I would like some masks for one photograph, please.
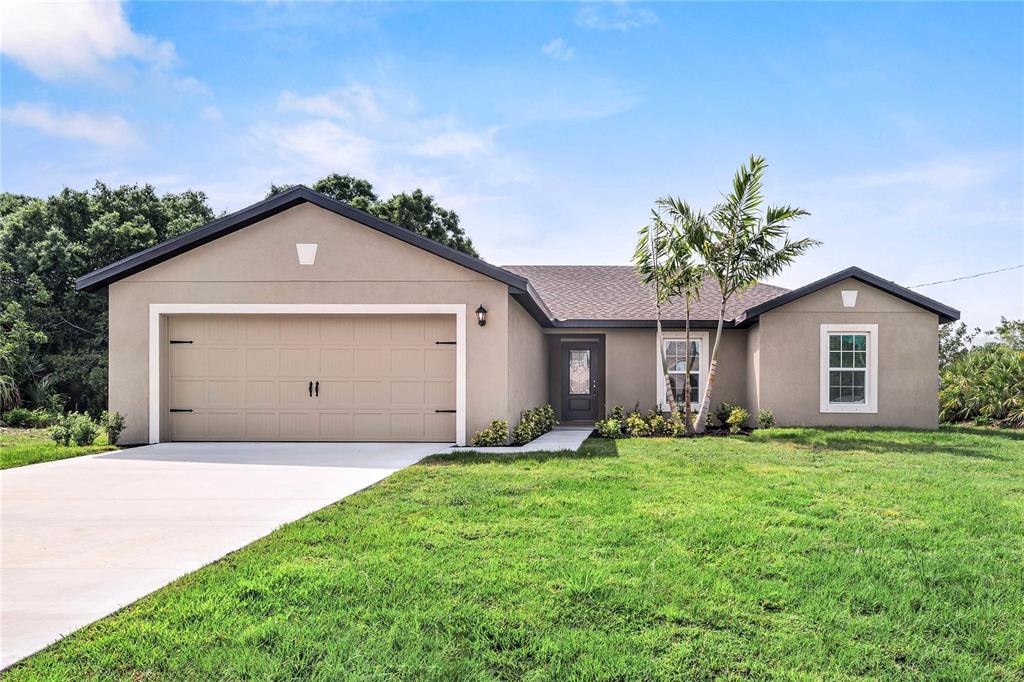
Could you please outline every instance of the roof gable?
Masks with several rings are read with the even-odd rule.
[[[737,321],[737,326],[746,327],[754,323],[760,315],[847,279],[853,279],[883,291],[895,297],[936,314],[940,323],[952,322],[959,319],[960,315],[959,311],[890,281],[854,266],[843,270],[750,308]]]
[[[81,277],[76,282],[76,289],[92,292],[193,249],[294,207],[307,202],[474,271],[508,285],[515,294],[525,293],[529,285],[526,279],[386,221],[299,185],[251,206],[213,221],[204,226],[139,252]]]

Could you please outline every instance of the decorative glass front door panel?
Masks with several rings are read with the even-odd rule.
[[[590,350],[570,350],[569,355],[569,391],[570,395],[589,395],[591,392],[591,354]]]

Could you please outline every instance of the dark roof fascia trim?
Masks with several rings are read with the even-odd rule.
[[[655,320],[599,319],[571,319],[569,320],[554,320],[550,327],[559,328],[588,328],[592,329],[601,328],[656,328],[657,324]],[[696,320],[690,319],[690,329],[715,329],[718,324],[717,320]],[[673,330],[685,329],[686,325],[685,320],[662,320],[662,328]],[[735,328],[735,322],[727,320],[723,322],[723,329]]]
[[[940,323],[952,322],[960,318],[959,311],[857,267],[853,266],[782,295],[764,303],[748,309],[736,325],[741,328],[746,328],[755,323],[760,315],[846,279],[852,278],[881,290],[905,301],[923,308],[938,315]]]
[[[316,192],[299,184],[284,192],[241,210],[213,221],[204,226],[127,257],[79,278],[76,282],[76,289],[91,292],[209,242],[301,204],[308,202],[393,237],[519,290],[527,291],[529,284],[525,278],[463,253]]]

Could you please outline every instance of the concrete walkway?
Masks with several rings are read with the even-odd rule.
[[[288,443],[169,443],[22,467],[0,472],[0,668],[4,668],[69,633],[123,607],[175,579],[248,544],[280,527],[372,484],[426,456],[446,449],[448,444]]]
[[[483,447],[450,447],[448,452],[465,452],[470,451],[482,453],[509,454],[536,452],[544,451],[549,452],[569,450],[576,451],[594,430],[592,426],[570,426],[566,425],[556,427],[551,431],[523,446]]]

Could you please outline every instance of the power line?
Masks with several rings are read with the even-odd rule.
[[[914,285],[906,287],[910,289],[965,280],[993,274],[1024,268],[1024,264],[1022,264],[1004,268],[970,275],[956,278]]]

